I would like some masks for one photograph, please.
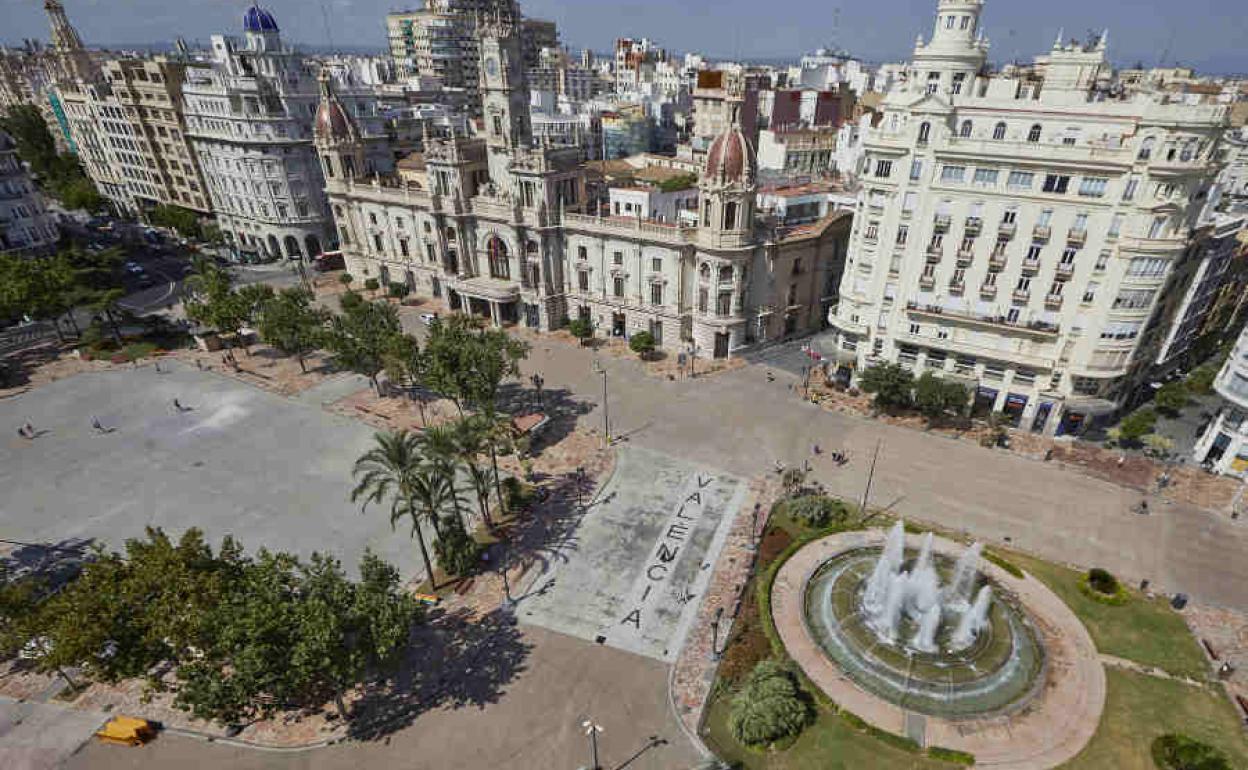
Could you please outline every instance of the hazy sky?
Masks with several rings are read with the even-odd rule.
[[[869,60],[902,60],[909,54],[916,34],[929,34],[937,0],[534,0],[528,0],[521,5],[526,15],[556,20],[565,44],[607,51],[616,36],[648,36],[675,50],[696,50],[722,57],[788,57],[834,42]],[[1161,56],[1213,72],[1248,72],[1248,3],[1240,0],[988,0],[983,25],[991,40],[993,61],[1028,58],[1050,46],[1060,27],[1069,35],[1083,35],[1090,29],[1111,28],[1111,56],[1117,64],[1156,63]],[[170,40],[177,36],[205,40],[211,33],[237,33],[247,0],[63,0],[71,19],[88,44],[105,46]],[[267,0],[285,35],[294,42],[325,45],[329,39],[321,7],[325,9],[335,45],[384,46],[384,13],[404,4],[404,0]],[[0,42],[15,43],[26,37],[48,38],[48,27],[41,0],[0,0]]]

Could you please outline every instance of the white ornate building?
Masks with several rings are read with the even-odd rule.
[[[1224,402],[1216,418],[1208,427],[1194,448],[1194,457],[1199,462],[1207,464],[1216,472],[1248,479],[1248,328],[1244,328],[1231,354],[1214,382],[1214,389]]]
[[[740,103],[727,129],[712,142],[699,184],[696,226],[646,220],[638,216],[591,216],[584,214],[586,171],[577,149],[534,143],[530,127],[528,92],[514,10],[479,26],[484,135],[426,139],[424,152],[399,163],[397,176],[361,175],[362,151],[351,117],[331,93],[321,102],[317,136],[328,192],[348,269],[359,281],[374,276],[385,282],[405,282],[417,293],[445,298],[452,309],[484,315],[499,324],[520,323],[539,329],[555,329],[577,315],[592,320],[599,334],[622,336],[648,330],[668,349],[695,349],[696,355],[724,357],[746,346],[820,328],[838,283],[849,215],[835,216],[796,228],[779,229],[755,216],[755,151],[740,130]]]
[[[931,40],[917,44],[903,84],[889,92],[880,107],[884,117],[865,139],[859,206],[838,308],[830,317],[846,364],[859,370],[880,360],[963,379],[975,388],[979,409],[1002,411],[1029,430],[1066,433],[1085,429],[1093,417],[1112,413],[1130,399],[1151,365],[1168,331],[1150,323],[1160,293],[1185,290],[1168,282],[1185,249],[1217,168],[1213,157],[1226,122],[1225,106],[1169,104],[1164,96],[1142,91],[1123,98],[1115,89],[1106,56],[1107,34],[1084,45],[1059,41],[1033,65],[990,74],[986,67],[988,43],[979,26],[984,0],[939,0]]]
[[[37,254],[49,250],[56,245],[59,235],[52,216],[46,209],[41,195],[31,180],[18,156],[15,143],[7,133],[0,131],[0,253],[14,252],[26,254]]]
[[[314,256],[333,244],[334,232],[324,193],[324,182],[313,144],[313,120],[320,98],[317,65],[283,43],[276,21],[270,13],[254,5],[243,14],[244,39],[212,35],[212,67],[189,69],[184,87],[186,130],[205,176],[213,210],[223,235],[237,256],[252,255],[270,258]],[[372,132],[379,120],[371,92],[353,93],[341,97],[360,125]]]

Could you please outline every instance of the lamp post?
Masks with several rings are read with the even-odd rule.
[[[531,378],[531,382],[536,390],[539,411],[544,410],[544,401],[542,389],[544,384],[544,378],[539,374],[534,373]]]
[[[723,612],[723,606],[717,607],[717,609],[711,621],[712,639],[711,655],[714,660],[718,660],[720,656],[720,652],[718,648],[718,634]]]
[[[752,514],[752,521],[748,546],[751,551],[756,551],[758,547],[758,518],[760,511],[761,503],[757,502],[753,505]]]
[[[603,406],[603,425],[604,447],[610,446],[610,440],[609,403],[608,396],[608,377],[606,369],[602,366],[600,361],[595,357],[593,364],[593,372],[601,375],[603,388],[602,392]]]
[[[577,505],[579,510],[584,514],[584,505],[582,499],[582,491],[585,473],[583,466],[578,466],[576,470],[575,485],[577,497]]]
[[[597,735],[603,731],[602,727],[592,722],[592,720],[585,720],[581,724],[590,740],[592,763],[589,770],[601,770],[598,756]]]
[[[700,348],[696,342],[690,342],[689,354],[690,378],[696,378],[696,359]]]

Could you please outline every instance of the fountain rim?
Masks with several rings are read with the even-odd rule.
[[[910,736],[923,745],[937,745],[974,754],[978,764],[991,765],[1002,770],[1057,767],[1078,755],[1093,737],[1105,706],[1107,691],[1106,674],[1088,630],[1064,601],[1030,573],[1019,579],[991,562],[981,562],[981,571],[1016,595],[1020,605],[1026,608],[1045,651],[1048,669],[1036,679],[1041,688],[1027,703],[1028,707],[1007,715],[973,716],[957,720],[922,714],[916,735],[909,715],[919,715],[864,690],[825,653],[807,627],[804,614],[808,577],[829,559],[848,550],[882,545],[887,530],[875,528],[835,533],[807,542],[792,552],[775,569],[769,589],[770,612],[774,630],[787,653],[813,685],[840,708],[889,733]],[[934,546],[943,554],[966,545],[936,534]],[[907,532],[906,547],[915,547],[919,537]]]
[[[1028,707],[1042,691],[1050,673],[1050,656],[1039,627],[1014,588],[999,581],[996,575],[990,574],[983,568],[989,567],[1003,574],[1009,574],[982,557],[978,569],[994,588],[993,600],[1006,605],[1016,613],[1031,635],[1040,659],[1040,666],[1026,692],[1003,707],[965,715],[932,714],[915,709],[908,709],[865,689],[833,660],[829,659],[855,687],[870,697],[877,698],[902,710],[920,714],[929,719],[939,719],[952,723],[965,723],[1011,716]],[[810,583],[832,560],[853,552],[880,548],[881,544],[853,545],[826,556],[804,575],[800,588],[800,594],[804,608],[809,597]],[[932,554],[948,558],[955,557],[945,545],[958,545],[964,550],[971,547],[936,535],[933,539]],[[802,612],[802,624],[807,636],[818,644],[810,625],[809,614]],[[927,532],[917,536],[907,532],[903,552],[912,549],[910,537],[925,537]]]

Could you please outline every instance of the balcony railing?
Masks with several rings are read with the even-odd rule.
[[[1018,289],[1012,292],[1012,298],[1015,302],[1024,303],[1028,301],[1030,296],[1029,290]]]
[[[965,319],[972,321],[1040,333],[1048,335],[1056,334],[1059,330],[1058,325],[1041,321],[1024,322],[1016,320],[1009,320],[1007,316],[1000,315],[976,313],[969,310],[959,310],[947,309],[937,305],[925,305],[912,301],[907,303],[907,310],[938,316]]]
[[[1051,236],[1051,226],[1047,225],[1038,225],[1033,228],[1033,237],[1037,240],[1047,241]]]
[[[956,257],[958,266],[965,267],[969,265],[973,259],[974,255],[973,249],[967,248],[960,248],[957,253]]]
[[[1045,300],[1046,307],[1053,309],[1059,308],[1062,305],[1063,299],[1062,295],[1058,294],[1047,294]]]
[[[1000,235],[1012,237],[1016,232],[1017,228],[1017,222],[1007,222],[1003,221],[999,223],[998,230]]]
[[[965,222],[964,231],[969,234],[974,233],[979,233],[982,229],[982,219],[977,217],[968,217]]]
[[[1006,255],[1002,254],[992,254],[989,259],[989,268],[996,270],[1002,270],[1006,267],[1007,261]]]
[[[946,214],[937,214],[935,217],[935,226],[938,231],[946,231],[949,229],[951,222],[951,216]]]
[[[920,276],[919,281],[920,288],[930,289],[934,288],[935,280],[934,276]]]
[[[1063,279],[1069,279],[1073,277],[1074,265],[1070,263],[1059,263],[1056,268],[1056,272],[1055,273],[1056,277]]]
[[[988,299],[995,298],[997,293],[997,286],[985,284],[980,286],[980,296]]]
[[[1037,258],[1025,258],[1022,263],[1022,268],[1024,272],[1034,273],[1038,271],[1040,266],[1040,260]]]
[[[1083,245],[1086,241],[1087,237],[1087,233],[1086,229],[1081,229],[1071,228],[1067,234],[1067,239],[1069,243]]]
[[[951,280],[949,284],[949,289],[950,293],[960,295],[964,293],[965,287],[965,281]]]
[[[943,254],[943,244],[933,243],[926,248],[926,253],[930,261],[939,261]]]

